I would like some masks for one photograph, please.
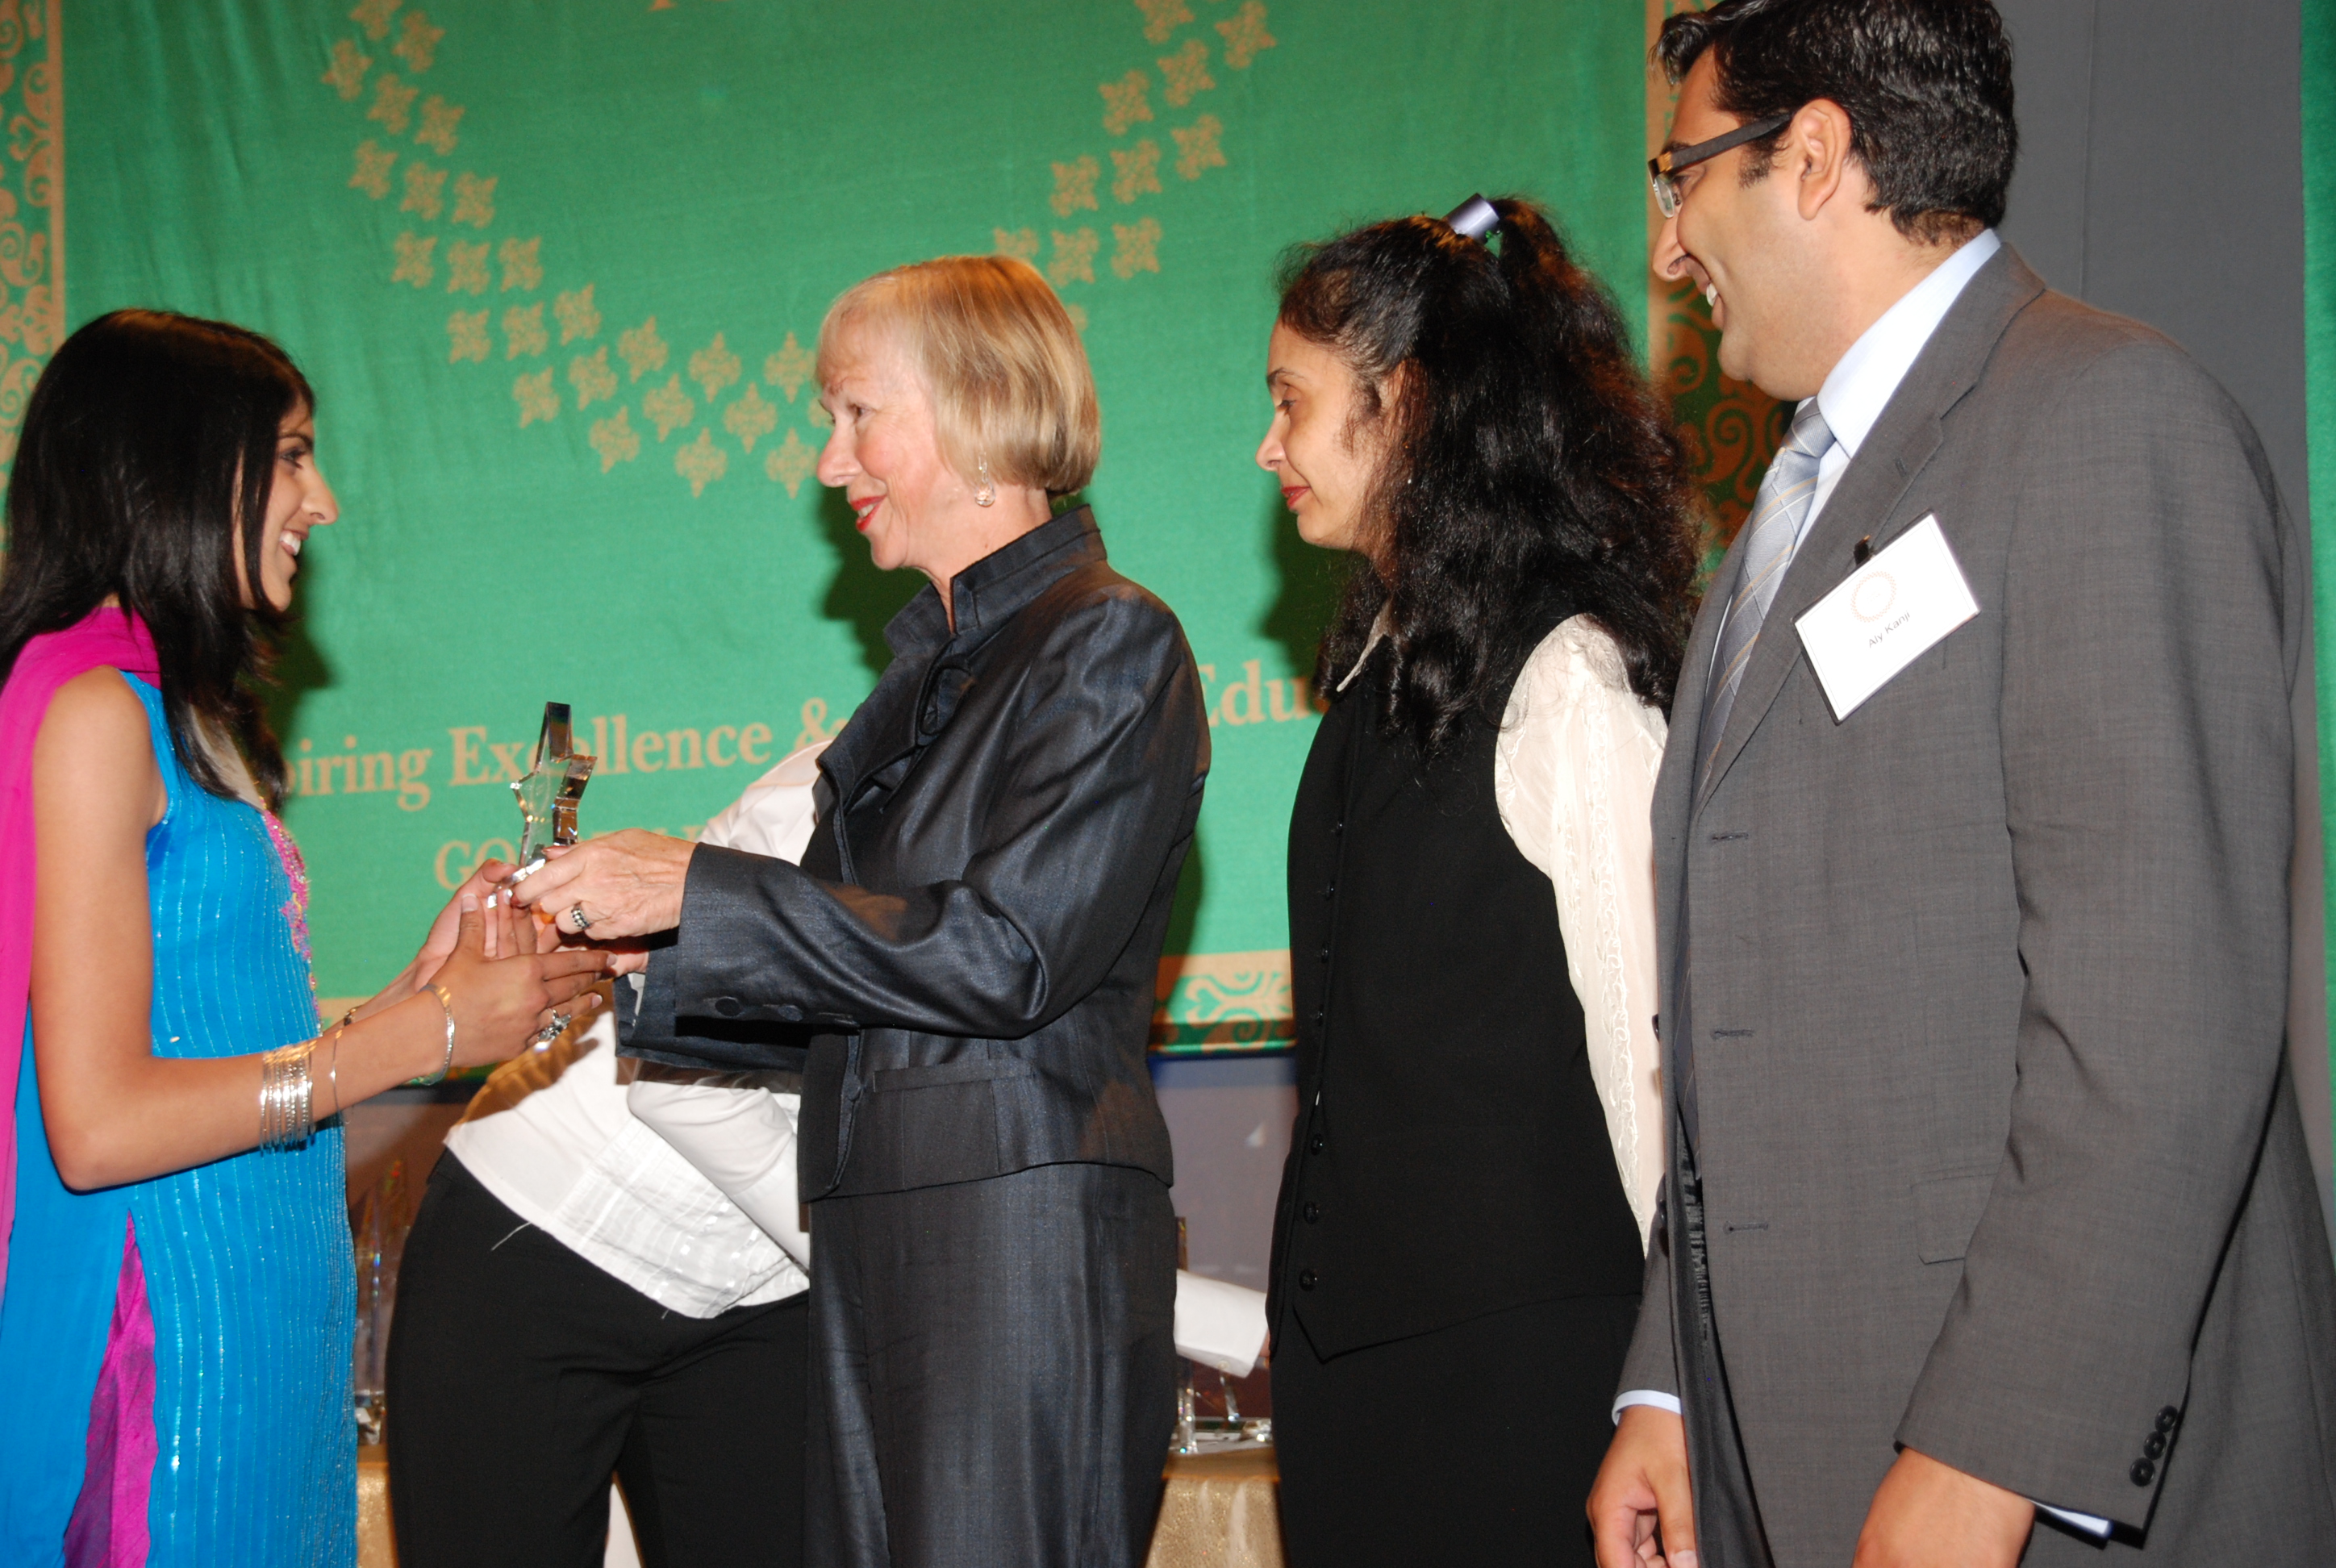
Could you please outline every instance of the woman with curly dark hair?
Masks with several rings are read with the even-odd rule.
[[[1582,1508],[1611,1430],[1611,1403],[1638,1305],[1644,1239],[1661,1172],[1650,801],[1690,612],[1696,561],[1685,457],[1606,297],[1532,203],[1477,200],[1446,220],[1418,217],[1377,223],[1298,254],[1286,272],[1267,372],[1275,413],[1257,461],[1277,474],[1302,539],[1354,556],[1352,579],[1322,648],[1317,680],[1328,706],[1296,797],[1289,861],[1301,1102],[1274,1231],[1272,1369],[1285,1538],[1292,1564],[1590,1563]]]

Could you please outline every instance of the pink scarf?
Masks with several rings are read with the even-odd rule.
[[[38,636],[27,641],[0,692],[0,1291],[5,1291],[7,1244],[15,1213],[16,1163],[15,1099],[28,1006],[37,855],[32,780],[33,746],[51,700],[60,686],[92,668],[111,667],[153,683],[159,681],[159,664],[152,639],[141,621],[127,611],[102,608],[64,631]]]

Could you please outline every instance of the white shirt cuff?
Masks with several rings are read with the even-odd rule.
[[[2106,1519],[2077,1513],[2036,1502],[2035,1506],[2075,1528],[2098,1538],[2107,1538],[2112,1527],[2111,1522]]]
[[[1654,1390],[1639,1389],[1623,1392],[1616,1400],[1612,1407],[1612,1419],[1618,1425],[1622,1409],[1633,1406],[1651,1406],[1676,1415],[1681,1414],[1680,1401],[1676,1396]]]

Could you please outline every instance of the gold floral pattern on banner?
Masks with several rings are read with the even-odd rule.
[[[1116,175],[1112,187],[1115,200],[1123,204],[1131,204],[1142,194],[1163,190],[1157,173],[1162,151],[1156,141],[1146,137],[1128,151],[1111,150]]]
[[[1155,44],[1165,43],[1177,27],[1194,19],[1194,15],[1183,0],[1133,0],[1146,19],[1144,34],[1147,41]]]
[[[0,473],[14,462],[25,406],[40,371],[62,337],[65,309],[63,266],[63,93],[59,0],[0,0],[0,114],[9,128],[5,158],[0,158]]]
[[[1165,84],[1163,95],[1170,105],[1181,107],[1187,104],[1197,93],[1212,89],[1217,85],[1208,71],[1209,54],[1206,45],[1198,38],[1188,38],[1178,54],[1157,59]]]
[[[728,453],[715,443],[711,429],[701,428],[696,440],[676,449],[674,465],[676,472],[689,482],[693,498],[701,496],[707,484],[725,476],[728,467]]]
[[[391,283],[460,295],[539,290],[550,274],[541,237],[496,233],[500,177],[489,171],[423,161],[423,150],[449,160],[461,144],[468,107],[419,83],[458,37],[404,0],[359,0],[346,15],[353,34],[326,40],[319,82],[379,131],[356,141],[347,187],[376,201],[398,193],[397,211],[418,223],[395,236]],[[695,383],[707,419],[674,470],[697,494],[726,471],[706,457],[724,433],[793,495],[810,474],[828,421],[815,398],[803,399],[813,357],[793,331],[763,361],[763,385],[784,394],[786,409],[746,380],[743,357],[720,332],[676,374],[654,315],[618,335],[612,351],[570,358],[564,373],[582,408],[638,394],[633,405],[592,425],[602,473],[632,460],[626,444],[641,439],[634,414],[664,442],[696,420],[702,404],[683,388]],[[1099,209],[1106,168],[1114,205],[1139,209],[1111,227],[1110,268],[1103,269],[1101,224],[1059,229],[1027,222],[992,228],[995,250],[1035,263],[1051,239],[1046,272],[1057,289],[1127,283],[1161,272],[1168,225],[1144,208],[1166,194],[1163,164],[1170,160],[1183,182],[1229,165],[1226,122],[1217,114],[1202,114],[1162,138],[1151,135],[1049,162],[1045,201],[1057,219]],[[1207,0],[1216,15],[1202,23],[1196,0],[1134,0],[1129,30],[1142,40],[1141,58],[1097,87],[1103,131],[1117,140],[1156,118],[1153,91],[1179,109],[1218,87],[1218,69],[1250,70],[1261,52],[1277,47],[1264,0]],[[550,350],[552,320],[562,346],[597,337],[603,323],[593,281],[560,285],[548,303],[516,305],[501,313],[505,362],[540,357]],[[483,314],[473,309],[444,319],[449,364],[483,364],[493,356]],[[553,420],[560,401],[550,370],[526,372],[513,389],[522,428]],[[1085,298],[1064,300],[1076,328],[1087,331],[1092,311]],[[810,429],[782,431],[798,410]]]
[[[397,215],[389,284],[472,297],[499,290],[504,302],[432,315],[427,331],[443,335],[449,365],[489,365],[497,326],[518,429],[560,423],[565,381],[601,475],[668,473],[700,498],[743,458],[793,500],[813,479],[830,419],[815,394],[815,354],[793,329],[775,346],[724,329],[684,355],[665,338],[654,313],[618,331],[603,311],[635,312],[649,302],[599,294],[597,281],[575,277],[572,258],[548,252],[544,237],[501,229],[501,214],[523,197],[479,163],[501,126],[421,83],[462,35],[402,0],[355,0],[349,35],[326,40],[316,66],[319,85],[348,107],[354,151],[345,188]],[[1096,83],[1103,141],[1040,164],[1025,194],[1033,206],[988,228],[994,251],[1039,264],[1057,288],[1085,291],[1063,302],[1081,333],[1107,301],[1173,263],[1172,226],[1182,188],[1239,155],[1225,104],[1159,133],[1156,100],[1188,113],[1200,95],[1218,92],[1222,71],[1248,71],[1277,46],[1264,0],[1131,0],[1120,73]],[[1280,1048],[1292,1037],[1289,954],[1280,951],[1167,958],[1163,964],[1153,1037],[1162,1049],[1183,1052]],[[12,432],[36,367],[5,368],[17,305],[0,312],[0,421]],[[10,198],[0,188],[0,277],[22,287],[11,253]],[[0,0],[0,62],[22,47],[5,29],[22,0]],[[670,463],[638,464],[650,433],[672,453]],[[822,706],[805,710],[806,737],[832,733]],[[56,336],[53,306],[49,326],[23,338],[45,355]],[[1120,221],[1110,221],[1107,268],[1101,217],[1106,184]],[[672,0],[649,0],[650,10],[682,9]],[[1056,227],[1088,212],[1098,220]]]
[[[506,359],[540,355],[549,348],[548,332],[543,321],[543,303],[540,300],[530,306],[508,307],[501,319],[507,343]]]
[[[618,345],[618,355],[627,364],[629,381],[637,382],[646,374],[665,368],[668,356],[668,346],[657,332],[656,317],[652,316],[639,326],[620,333]]]
[[[1247,69],[1259,53],[1277,46],[1277,40],[1265,30],[1268,10],[1259,0],[1246,0],[1234,17],[1215,24],[1216,30],[1225,38],[1226,64],[1234,69]]]
[[[764,384],[779,388],[790,404],[795,403],[799,389],[811,379],[815,370],[815,355],[799,343],[794,332],[786,333],[782,347],[766,358],[764,368]],[[1035,252],[1035,234],[1031,239],[1031,248]]]
[[[1082,227],[1075,232],[1050,231],[1055,253],[1046,271],[1049,281],[1058,290],[1074,281],[1095,282],[1093,261],[1099,246],[1099,238],[1093,228]]]
[[[1214,66],[1248,71],[1262,52],[1278,47],[1263,0],[1245,0],[1208,24],[1220,36],[1222,54],[1213,54],[1203,28],[1175,41],[1177,32],[1199,19],[1188,0],[1134,0],[1148,64],[1158,68],[1163,98],[1171,107],[1183,108],[1218,85]],[[1109,149],[1112,198],[1122,207],[1168,195],[1160,171],[1164,150],[1155,135]],[[1163,271],[1162,245],[1170,231],[1161,218],[1147,212],[1133,224],[1112,223],[1115,247],[1105,278],[1125,283]],[[1101,208],[1096,190],[1105,170],[1104,159],[1087,151],[1067,160],[1048,161],[1053,184],[1046,202],[1057,219]],[[1207,170],[1229,167],[1225,122],[1216,114],[1202,114],[1187,126],[1169,128],[1175,149],[1173,166],[1182,180],[1198,180]],[[1150,99],[1153,79],[1141,63],[1096,88],[1105,105],[1101,128],[1114,139],[1126,138],[1135,126],[1156,119]],[[1048,229],[1056,247],[1045,272],[1057,291],[1097,283],[1095,229]],[[999,224],[992,229],[994,252],[1036,262],[1041,229],[1035,225]],[[1085,298],[1066,296],[1065,306],[1078,331],[1085,333],[1091,317]],[[1173,43],[1176,45],[1165,55],[1155,51]]]
[[[638,457],[641,449],[639,434],[629,424],[629,408],[619,408],[616,414],[595,422],[589,432],[589,443],[601,458],[601,472],[606,473],[620,462],[628,462]]]
[[[783,443],[767,455],[764,465],[766,475],[774,482],[783,483],[791,500],[797,495],[803,483],[815,470],[816,457],[811,446],[803,441],[797,430],[790,427]]]
[[[1098,90],[1107,104],[1103,124],[1107,132],[1114,137],[1122,135],[1135,122],[1153,121],[1153,113],[1147,101],[1149,79],[1141,70],[1130,70],[1120,81],[1100,84]]]

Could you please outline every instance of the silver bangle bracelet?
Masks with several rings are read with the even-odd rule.
[[[311,1057],[320,1040],[313,1039],[268,1051],[263,1057],[260,1095],[260,1150],[282,1153],[307,1144],[314,1131]]]
[[[451,1067],[455,1051],[456,1024],[451,995],[442,984],[433,983],[427,988],[438,999],[444,1016],[445,1054],[439,1066],[433,1074],[410,1080],[414,1085],[423,1086],[436,1085],[443,1080]]]

